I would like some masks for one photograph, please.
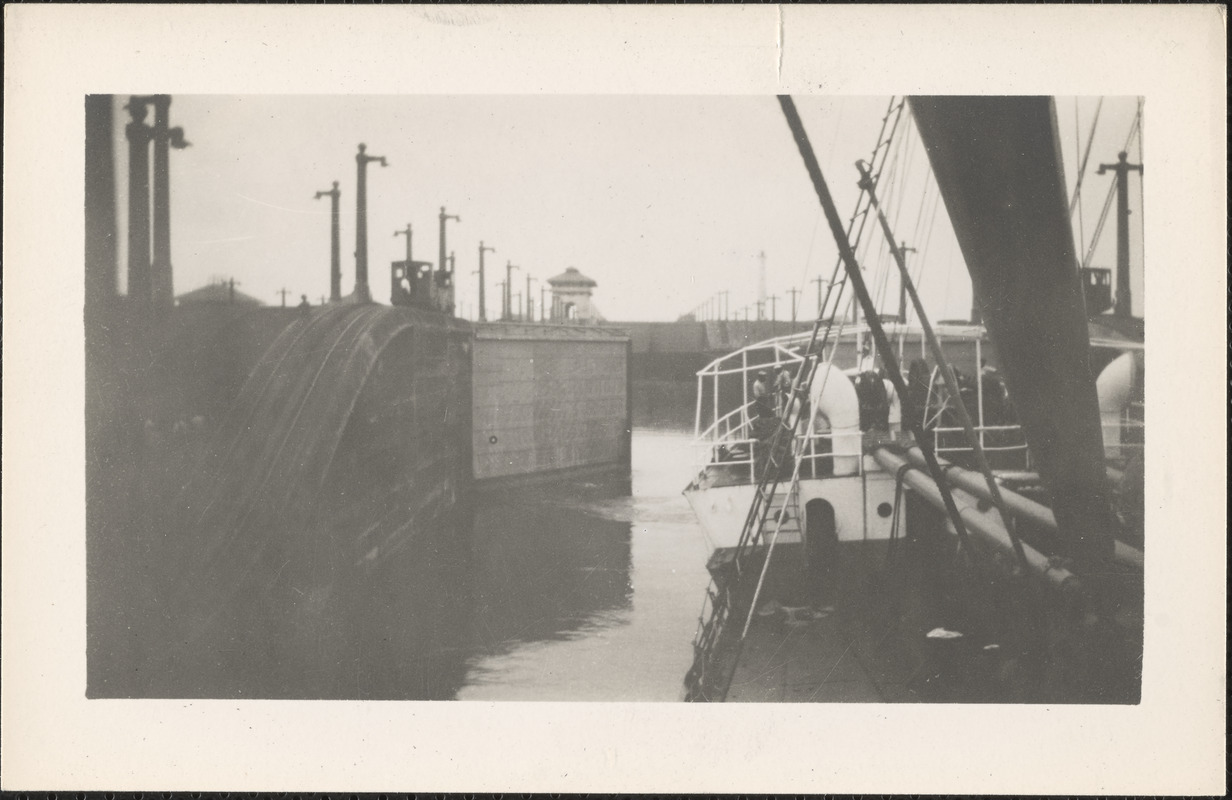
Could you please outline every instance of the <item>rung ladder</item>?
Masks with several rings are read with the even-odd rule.
[[[699,617],[694,643],[694,661],[685,679],[687,701],[721,700],[725,697],[753,611],[752,605],[761,588],[770,548],[759,548],[769,531],[772,543],[785,533],[795,533],[803,537],[799,507],[800,464],[807,444],[798,435],[807,415],[797,412],[792,427],[781,421],[768,441],[764,464],[754,457],[756,489],[736,547],[717,550],[707,565],[711,578]],[[787,408],[799,400],[801,409],[830,337],[841,296],[848,279],[838,260],[813,327],[809,342],[795,374]],[[889,155],[890,145],[906,104],[905,98],[891,98],[869,163],[873,173],[871,184],[877,186]],[[846,230],[849,241],[860,242],[871,207],[871,197],[863,186]],[[748,609],[743,627],[736,632],[727,625],[736,609]],[[785,493],[779,493],[783,474],[790,464],[790,475]],[[760,560],[761,570],[749,569]],[[745,580],[749,574],[758,576],[756,581]],[[833,296],[835,309],[827,314]]]

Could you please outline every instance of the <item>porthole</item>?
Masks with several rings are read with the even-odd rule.
[[[887,502],[882,502],[877,507],[877,512],[880,517],[887,518],[891,516],[893,512],[893,508],[891,504]]]

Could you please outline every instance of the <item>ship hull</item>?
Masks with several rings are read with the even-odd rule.
[[[861,475],[802,479],[799,484],[800,531],[832,532],[840,543],[891,539],[896,491],[894,478],[880,470],[870,470]],[[701,526],[708,545],[712,549],[735,547],[739,541],[755,490],[754,485],[746,483],[717,486],[704,486],[695,481],[683,492]],[[793,529],[783,531],[777,541],[782,544],[801,542],[801,534]],[[774,530],[771,524],[766,530],[767,538]]]

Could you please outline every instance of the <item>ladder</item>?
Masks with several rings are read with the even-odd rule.
[[[794,532],[802,534],[799,500],[800,463],[807,442],[798,435],[807,415],[801,412],[838,315],[837,306],[848,278],[842,268],[841,257],[836,264],[807,346],[795,374],[786,407],[791,410],[798,401],[800,410],[791,426],[780,420],[766,447],[764,464],[757,473],[755,465],[756,488],[736,547],[715,551],[707,565],[711,577],[699,616],[693,644],[695,659],[685,679],[687,701],[724,700],[764,581],[774,543],[782,533]],[[871,187],[877,186],[889,154],[890,145],[906,104],[906,98],[891,98],[869,163],[872,169]],[[858,244],[872,206],[872,196],[862,184],[855,210],[846,225],[849,242],[854,231]],[[748,608],[743,627],[728,626],[734,612]],[[791,470],[785,491],[780,492],[784,470],[790,465]],[[836,309],[827,315],[833,296]],[[769,532],[770,547],[761,547]],[[756,583],[748,579],[757,574]]]

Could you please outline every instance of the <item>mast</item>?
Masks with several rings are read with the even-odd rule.
[[[1072,556],[1101,559],[1111,556],[1114,526],[1107,483],[1098,402],[1089,363],[1089,333],[1063,175],[1054,105],[1050,97],[913,97],[912,112],[972,279],[973,291],[985,313],[987,329],[1001,360],[1004,374],[1032,454],[1051,495],[1059,529]]]
[[[1096,173],[1102,175],[1109,171],[1114,172],[1117,190],[1117,287],[1114,311],[1115,316],[1128,318],[1132,316],[1132,309],[1130,283],[1129,250],[1128,174],[1132,171],[1143,172],[1142,164],[1132,164],[1127,161],[1127,152],[1123,151],[1118,154],[1118,162],[1114,164],[1101,164]]]

